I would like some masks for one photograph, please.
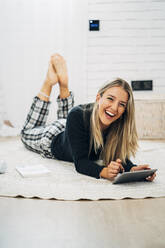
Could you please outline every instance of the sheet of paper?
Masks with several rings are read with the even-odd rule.
[[[20,176],[27,177],[34,177],[48,175],[50,174],[50,170],[48,170],[45,166],[38,164],[39,165],[27,166],[20,166],[16,167],[16,170],[22,175]]]

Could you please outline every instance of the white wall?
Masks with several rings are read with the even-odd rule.
[[[0,129],[3,124],[3,121],[6,120],[7,120],[6,111],[6,109],[4,101],[4,91],[2,86],[0,83]]]
[[[0,52],[1,67],[0,68],[0,82],[5,93],[5,99],[6,111],[10,120],[15,124],[22,124],[29,108],[33,97],[37,94],[46,75],[49,58],[52,53],[57,52],[63,55],[67,60],[70,79],[70,85],[71,89],[74,89],[77,104],[83,100],[85,87],[80,90],[78,85],[84,85],[83,81],[84,79],[84,51],[85,47],[84,44],[86,35],[84,33],[86,27],[87,7],[87,1],[65,0],[0,0],[0,29],[1,33]],[[56,87],[53,93],[58,90]]]
[[[143,79],[152,79],[154,84],[154,92],[161,92],[165,93],[165,75],[164,71],[165,67],[165,1],[159,0],[68,0],[0,0],[0,29],[1,33],[0,50],[0,81],[1,87],[5,93],[4,98],[6,109],[9,118],[12,122],[22,124],[26,116],[32,97],[36,95],[45,77],[46,72],[50,55],[55,52],[61,53],[66,58],[68,65],[70,81],[70,86],[75,92],[77,104],[87,101],[93,101],[97,90],[106,80],[110,80],[117,77],[121,77],[129,81]],[[100,32],[88,32],[88,19],[100,19],[101,23]],[[57,87],[54,88],[52,101],[58,93]],[[51,118],[54,118],[55,111],[52,106]]]
[[[88,0],[88,19],[100,19],[100,32],[88,32],[87,45],[88,56],[87,59],[87,78],[88,86],[87,90],[88,98],[92,100],[99,86],[107,80],[111,80],[117,77],[123,78],[129,82],[132,80],[153,80],[154,88],[154,93],[165,93],[165,0],[93,0]],[[151,92],[146,92],[143,94],[151,94]],[[138,95],[139,93],[134,94]]]

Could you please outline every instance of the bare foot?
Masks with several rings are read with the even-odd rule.
[[[51,86],[55,85],[58,81],[58,77],[54,67],[50,59],[47,75],[46,78],[46,80],[49,84]]]
[[[61,88],[68,88],[68,78],[67,67],[66,63],[64,59],[61,55],[57,54],[54,54],[51,58],[51,60],[53,67],[56,72],[58,77],[58,81]]]

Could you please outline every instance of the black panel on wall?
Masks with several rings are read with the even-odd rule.
[[[99,31],[100,25],[100,21],[98,20],[89,20],[89,30],[92,31]]]
[[[153,84],[152,80],[139,80],[137,81],[131,81],[131,85],[133,90],[136,91],[152,90],[153,90]]]

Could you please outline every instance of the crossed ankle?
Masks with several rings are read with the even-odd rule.
[[[68,90],[69,91],[68,85],[66,86],[62,86],[59,82],[59,86],[60,90],[66,90],[64,91]]]
[[[70,92],[68,88],[61,88],[60,86],[60,98],[62,99],[66,98],[70,96]]]

